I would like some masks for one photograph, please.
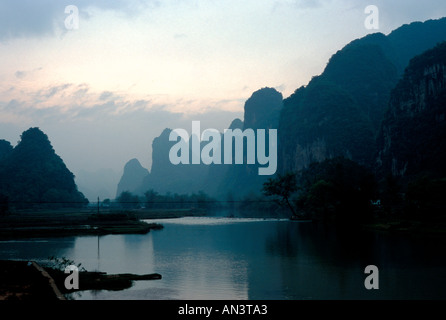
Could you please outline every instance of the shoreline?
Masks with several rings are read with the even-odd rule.
[[[79,271],[79,281],[80,285],[79,289],[67,290],[64,286],[64,282],[67,276],[63,271],[50,267],[43,266],[34,261],[20,260],[0,260],[0,301],[61,301],[68,300],[67,295],[80,291],[93,290],[106,290],[119,291],[127,289],[133,286],[134,281],[146,281],[161,280],[162,276],[157,273],[145,274],[141,275],[125,273],[121,274],[108,274],[104,272],[99,272]]]
[[[51,212],[19,213],[0,218],[0,240],[10,240],[28,238],[57,237],[76,236],[97,236],[115,234],[146,234],[152,230],[158,230],[163,228],[161,224],[149,223],[142,221],[133,215],[128,213],[107,213],[95,214],[88,212],[68,213],[55,211]]]
[[[158,220],[188,217],[199,217],[208,216],[206,211],[195,209],[159,209],[155,210],[139,209],[140,210],[121,211],[105,210],[99,214],[90,210],[80,210],[76,212],[66,210],[21,212],[0,217],[0,240],[7,240],[54,237],[87,236],[98,236],[118,234],[146,234],[153,230],[159,230],[164,228]],[[427,237],[446,238],[446,221],[433,221],[429,222],[392,217],[380,217],[363,224],[346,225],[347,229],[363,229],[374,232],[390,234],[404,234],[419,237]],[[319,220],[297,219],[290,218],[289,221],[301,221],[317,223]]]
[[[60,292],[51,277],[46,277],[39,268],[31,261],[4,260],[0,260],[0,300],[7,301],[52,301],[65,300],[65,298]]]
[[[439,223],[431,222],[429,223],[425,222],[406,220],[402,220],[395,219],[393,220],[379,220],[363,225],[363,228],[370,231],[392,235],[407,235],[412,237],[427,238],[431,238],[446,239],[446,222],[437,222]]]

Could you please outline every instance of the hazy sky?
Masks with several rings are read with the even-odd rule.
[[[423,1],[415,0],[306,0],[125,0],[119,1],[95,0],[0,0],[0,137],[16,144],[22,132],[30,127],[40,127],[49,137],[56,151],[75,175],[82,170],[94,171],[101,168],[110,168],[120,173],[125,163],[136,156],[146,168],[151,168],[151,142],[165,127],[190,129],[192,120],[202,120],[202,126],[224,130],[236,116],[242,118],[244,102],[255,91],[265,86],[274,87],[287,97],[297,88],[308,83],[311,77],[322,72],[330,56],[352,40],[373,32],[388,33],[403,24],[446,16],[446,2],[442,0]],[[380,15],[380,30],[367,30],[363,24],[367,16],[363,10],[369,5],[377,5]],[[79,12],[78,29],[67,29],[66,23],[73,12],[64,13],[68,5],[75,5]]]

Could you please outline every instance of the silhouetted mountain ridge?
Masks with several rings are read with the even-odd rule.
[[[133,193],[138,190],[142,183],[145,178],[149,175],[149,171],[143,167],[137,159],[133,159],[126,163],[124,168],[124,172],[119,182],[117,189],[116,197],[118,197],[122,192],[127,191]]]
[[[0,158],[0,194],[7,197],[8,201],[18,208],[37,207],[78,207],[82,206],[88,202],[83,195],[78,190],[74,180],[74,176],[68,169],[61,158],[56,154],[47,136],[38,128],[31,128],[21,134],[21,139],[15,148],[9,150],[6,155]],[[3,141],[2,145],[6,145]]]
[[[135,194],[142,195],[149,190],[153,190],[162,194],[167,193],[190,194],[202,191],[214,197],[225,197],[228,191],[237,188],[239,196],[259,190],[266,177],[258,177],[257,165],[223,165],[224,145],[221,145],[222,164],[216,165],[194,164],[184,165],[186,164],[173,165],[169,159],[169,152],[176,141],[169,141],[170,129],[165,129],[160,136],[154,139],[152,145],[152,166],[150,174],[145,176],[139,188],[134,189]],[[282,94],[275,89],[266,87],[254,92],[245,104],[244,122],[237,118],[231,123],[228,129],[238,129],[243,130],[248,129],[266,129],[277,128],[278,121],[282,106]],[[202,147],[208,142],[201,142]],[[127,179],[125,172],[122,179]],[[192,156],[192,150],[190,150],[190,159]],[[208,128],[201,128],[202,132]],[[191,135],[190,139],[197,139]]]
[[[278,173],[303,170],[313,163],[339,157],[344,157],[371,169],[376,169],[376,160],[378,149],[381,154],[382,165],[388,167],[389,154],[383,151],[385,144],[381,130],[388,128],[396,128],[392,124],[404,119],[393,118],[388,114],[390,100],[390,109],[396,115],[396,100],[401,100],[415,88],[408,79],[399,82],[407,72],[420,75],[426,71],[421,67],[414,67],[418,64],[430,63],[425,59],[414,59],[405,74],[404,71],[412,58],[423,53],[446,39],[446,18],[422,22],[415,22],[401,27],[386,35],[379,33],[371,34],[351,42],[332,56],[322,74],[314,77],[308,84],[297,89],[290,97],[283,99],[282,94],[271,88],[263,88],[255,92],[246,102],[243,122],[236,118],[230,128],[253,128],[278,129]],[[221,198],[240,198],[251,193],[260,193],[261,187],[266,177],[259,176],[256,171],[258,165],[183,165],[175,166],[170,163],[168,157],[169,151],[174,142],[168,142],[168,130],[153,141],[153,163],[150,176],[147,176],[140,190],[140,194],[151,188],[158,192],[187,193],[203,190],[209,194]],[[430,96],[424,103],[432,103],[442,109],[443,93],[437,91],[438,96]],[[435,139],[442,134],[428,131],[420,132],[418,141]],[[437,122],[445,116],[441,113],[434,116]],[[419,81],[428,81],[422,77],[417,76]],[[436,70],[443,67],[430,66]],[[433,157],[431,153],[426,153],[427,157]],[[410,146],[410,138],[405,142]],[[430,118],[426,123],[432,125]],[[398,142],[402,146],[406,144]]]
[[[307,167],[313,162],[323,161],[324,159],[342,156],[369,167],[374,166],[376,151],[376,137],[388,106],[390,95],[411,58],[433,47],[439,42],[446,40],[446,18],[438,20],[430,20],[423,23],[418,22],[403,26],[386,36],[379,33],[370,35],[353,41],[332,56],[322,74],[313,78],[307,86],[299,88],[288,98],[284,100],[284,106],[279,125],[279,167],[281,172],[296,171]]]

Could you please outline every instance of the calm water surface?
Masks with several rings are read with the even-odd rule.
[[[163,277],[161,281],[136,281],[132,288],[122,291],[90,291],[74,294],[71,298],[80,299],[261,299],[281,300],[286,299],[446,299],[446,265],[445,246],[437,240],[424,240],[373,233],[340,232],[317,224],[276,220],[213,218],[182,218],[156,221],[164,225],[164,230],[152,231],[146,235],[114,235],[98,237],[77,237],[15,241],[0,241],[0,259],[20,259],[46,261],[49,256],[65,257],[74,260],[88,270],[98,270],[110,273],[160,273]],[[364,286],[365,275],[364,270],[367,265],[376,265],[379,269],[379,290],[366,290]]]

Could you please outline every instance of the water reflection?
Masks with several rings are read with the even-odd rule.
[[[269,237],[266,242],[267,250],[270,254],[279,256],[281,265],[276,277],[282,284],[284,298],[295,299],[442,299],[446,298],[446,292],[443,288],[446,284],[446,277],[443,271],[446,265],[446,257],[444,253],[445,242],[437,239],[423,239],[400,235],[382,234],[360,230],[350,230],[343,228],[336,228],[320,224],[311,224],[291,223],[279,226],[276,233]],[[363,271],[367,265],[375,265],[379,267],[380,273],[380,290],[365,290],[363,283],[366,276]],[[258,295],[261,290],[256,289],[251,298],[262,298]]]
[[[75,247],[76,237],[68,237],[66,238],[30,239],[18,240],[0,241],[0,259],[30,260],[39,261],[47,261],[50,256],[61,257],[68,256],[70,251]]]
[[[109,273],[161,273],[164,279],[157,281],[139,281],[130,289],[118,292],[83,292],[75,299],[304,299],[446,299],[446,287],[444,244],[436,240],[422,240],[409,237],[339,229],[318,224],[286,221],[245,219],[185,218],[162,221],[165,229],[151,232],[146,235],[114,235],[99,237],[83,237],[0,242],[0,259],[44,259],[52,255],[69,258],[82,265],[88,270],[99,270]],[[380,271],[380,289],[368,291],[364,288],[365,267],[372,264],[378,266]]]

